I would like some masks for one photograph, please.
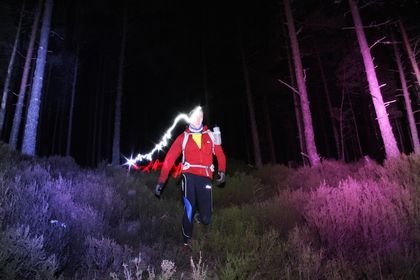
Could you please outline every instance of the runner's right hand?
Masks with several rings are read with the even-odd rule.
[[[163,191],[164,183],[158,183],[155,188],[155,192],[154,193],[157,198],[160,198],[162,191]]]

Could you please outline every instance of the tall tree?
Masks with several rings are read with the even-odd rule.
[[[275,148],[273,137],[271,121],[269,108],[268,103],[268,99],[266,95],[264,95],[263,100],[263,112],[265,119],[265,124],[267,135],[270,158],[271,163],[274,164],[277,162]]]
[[[255,114],[254,104],[252,96],[252,92],[247,63],[242,40],[242,37],[240,37],[240,51],[242,64],[242,68],[244,77],[246,96],[247,101],[250,120],[251,127],[251,131],[253,143],[254,158],[256,167],[258,168],[262,167],[262,159],[260,147],[260,143],[258,131]]]
[[[356,4],[354,0],[348,0],[354,23],[361,54],[362,54],[366,74],[377,118],[382,138],[385,148],[385,154],[387,158],[398,156],[400,154],[392,128],[389,119],[383,99],[378,81],[373,61],[364,31],[362,21]]]
[[[316,167],[320,162],[320,158],[318,154],[315,142],[312,120],[311,110],[310,109],[306,86],[304,76],[302,64],[300,54],[299,46],[296,34],[292,12],[289,0],[283,0],[288,29],[289,36],[291,45],[292,55],[295,68],[295,72],[297,83],[301,106],[302,114],[302,118],[304,129],[305,142],[307,151],[307,155],[311,165]]]
[[[393,33],[392,38],[394,54],[396,61],[400,78],[403,94],[406,111],[407,117],[409,124],[411,138],[414,151],[416,154],[420,154],[420,145],[418,133],[414,116],[412,108],[410,96],[404,72],[398,47],[395,41]]]
[[[403,39],[404,45],[410,61],[412,67],[414,72],[415,77],[417,81],[419,88],[420,86],[420,72],[419,67],[416,60],[415,53],[414,53],[410,44],[408,36],[404,26],[401,20],[398,21],[401,32]]]
[[[70,156],[70,152],[72,139],[72,126],[73,122],[74,102],[75,98],[77,81],[78,75],[79,59],[79,55],[80,47],[78,44],[76,51],[76,55],[75,59],[73,75],[72,88],[70,104],[69,113],[68,125],[67,136],[66,152],[66,156]]]
[[[12,149],[16,149],[22,116],[22,112],[26,93],[29,75],[30,74],[31,62],[33,54],[34,46],[40,18],[42,7],[42,0],[39,0],[36,8],[35,17],[32,25],[30,39],[27,50],[26,54],[24,67],[18,95],[18,99],[16,105],[11,133],[10,135],[9,144]]]
[[[318,64],[318,65],[320,69],[321,78],[324,90],[327,103],[328,111],[328,116],[329,116],[333,132],[334,139],[337,153],[338,155],[340,148],[340,143],[339,136],[335,121],[334,122],[333,112],[333,108],[329,89],[323,64],[318,49],[317,50],[316,56]]]
[[[118,71],[119,71],[117,85],[117,92],[115,104],[114,129],[113,143],[112,154],[112,165],[116,166],[120,164],[120,137],[121,115],[121,107],[123,87],[123,78],[125,55],[125,51],[127,27],[127,2],[125,5],[124,12],[122,30],[122,36],[120,50],[119,62],[119,66]]]
[[[53,4],[53,0],[46,0],[44,7],[44,13],[42,22],[41,33],[37,56],[36,67],[33,80],[33,84],[25,127],[23,140],[22,151],[23,154],[34,155],[37,142],[37,133],[39,113],[41,96],[42,92],[43,80],[47,55],[49,37]]]
[[[3,93],[1,102],[0,107],[0,137],[1,135],[3,130],[6,110],[7,101],[8,97],[9,89],[12,73],[13,68],[18,44],[20,39],[21,29],[24,12],[25,2],[23,1],[20,14],[19,21],[16,33],[16,35],[12,50],[11,55],[8,66],[7,71],[6,77],[3,89]]]

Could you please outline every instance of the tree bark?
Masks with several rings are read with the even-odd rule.
[[[412,143],[415,154],[420,154],[420,145],[418,133],[415,119],[412,108],[410,96],[404,72],[398,47],[395,42],[394,36],[392,33],[393,48],[396,61],[400,78],[403,94],[407,117],[409,124],[411,139],[411,143]]]
[[[374,66],[373,61],[363,28],[363,26],[357,6],[354,0],[348,0],[352,15],[355,27],[355,29],[360,49],[362,55],[370,91],[372,98],[381,134],[385,149],[385,154],[386,158],[398,157],[400,154],[392,128],[389,119],[383,99]]]
[[[207,125],[212,125],[211,120],[211,111],[210,98],[208,88],[208,77],[207,64],[207,60],[205,42],[205,36],[203,31],[202,40],[202,69],[203,81],[204,99],[205,103],[204,110],[204,114],[206,121]]]
[[[283,2],[286,16],[291,47],[298,89],[300,95],[300,99],[304,129],[305,142],[307,151],[307,155],[312,166],[317,166],[320,162],[320,158],[317,152],[314,135],[312,120],[312,118],[307,92],[304,76],[302,64],[300,55],[299,46],[296,34],[293,18],[289,0],[284,0]]]
[[[0,108],[0,137],[2,134],[5,120],[6,110],[7,101],[9,93],[9,89],[12,73],[13,68],[17,50],[18,42],[19,44],[22,23],[24,12],[25,2],[23,1],[19,19],[18,27],[17,28],[16,35],[11,55],[8,66],[7,71],[6,77],[4,85],[2,98]]]
[[[357,147],[359,154],[360,158],[364,157],[363,156],[363,150],[361,144],[360,138],[358,125],[357,123],[355,111],[354,111],[352,103],[349,92],[348,95],[347,93],[348,97],[349,105],[352,116],[353,124],[355,131],[356,137]]]
[[[27,87],[30,72],[33,53],[36,36],[42,7],[42,0],[39,0],[38,4],[36,9],[35,16],[31,31],[30,39],[25,59],[24,69],[23,72],[15,111],[14,116],[12,128],[9,141],[9,144],[12,149],[16,149],[17,147],[18,136],[19,134],[22,117],[23,108]]]
[[[242,66],[244,78],[248,108],[250,117],[251,132],[253,141],[253,145],[255,165],[258,169],[262,167],[262,161],[259,138],[258,129],[256,122],[255,112],[253,100],[252,95],[248,69],[242,41],[242,38],[240,38],[240,47]]]
[[[298,96],[295,92],[292,92],[294,106],[294,110],[295,114],[297,127],[298,131],[298,138],[299,142],[300,154],[302,158],[302,162],[305,167],[308,163],[308,159],[305,155],[307,154],[304,138],[303,125],[301,112],[300,105],[299,107],[300,102]],[[287,54],[289,71],[290,75],[290,83],[293,88],[295,88],[296,84],[294,76],[293,63],[290,52],[290,49],[288,45],[286,45],[286,50]],[[283,32],[285,36],[287,34],[286,33],[283,26]]]
[[[337,129],[332,112],[333,108],[332,104],[328,85],[324,69],[321,58],[319,52],[317,52],[317,59],[320,70],[322,83],[323,85],[327,103],[328,109],[328,113],[330,120],[333,132],[334,139],[336,147],[337,155],[339,154],[339,150],[340,144],[339,135]]]
[[[123,79],[125,51],[126,40],[127,18],[127,6],[125,6],[124,14],[123,18],[122,35],[120,50],[119,65],[118,71],[119,70],[117,85],[117,92],[115,104],[114,129],[113,143],[112,156],[112,165],[116,166],[120,165],[120,137],[121,115],[121,108],[123,85]]]
[[[420,72],[419,67],[417,63],[415,55],[411,47],[408,37],[407,33],[403,24],[401,20],[399,20],[399,25],[403,39],[404,45],[410,61],[412,67],[414,72],[415,77],[417,81],[418,86],[420,87]]]
[[[22,154],[34,155],[37,142],[37,133],[39,113],[41,94],[42,96],[42,87],[46,61],[47,57],[48,44],[53,4],[53,0],[46,0],[41,31],[41,36],[38,51],[36,67],[34,75],[34,84],[31,93],[31,98],[28,110],[28,114],[26,120],[22,149]]]
[[[263,107],[264,107],[265,125],[267,133],[268,143],[270,155],[271,163],[274,164],[277,162],[275,148],[273,138],[271,121],[270,114],[268,106],[267,96],[265,95],[264,94]]]
[[[68,124],[67,137],[66,152],[66,156],[70,156],[71,147],[72,139],[72,129],[73,121],[74,103],[76,91],[77,80],[78,76],[79,56],[80,47],[78,44],[76,51],[76,55],[74,67],[73,77],[72,86],[72,90],[70,103],[69,114]]]

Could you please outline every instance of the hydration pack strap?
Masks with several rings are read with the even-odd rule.
[[[183,165],[182,170],[186,170],[192,167],[199,168],[204,168],[206,172],[206,175],[209,176],[209,171],[208,173],[209,168],[213,173],[215,169],[213,164],[209,166],[193,164],[187,163],[189,162],[184,162]]]

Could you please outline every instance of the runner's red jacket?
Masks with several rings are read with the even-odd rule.
[[[190,134],[184,150],[185,162],[194,165],[201,165],[210,167],[212,164],[212,141],[209,135],[206,132],[208,127],[204,126],[202,131],[201,150],[198,146]],[[184,133],[179,135],[171,146],[165,158],[159,178],[159,183],[164,183],[168,177],[170,171],[176,160],[182,153],[182,146],[184,139]],[[226,166],[226,159],[223,151],[221,145],[214,145],[214,151],[217,159],[219,172],[225,172]],[[208,168],[208,175],[206,175],[206,168],[190,167],[189,169],[181,171],[184,173],[189,173],[201,176],[206,176],[212,179],[213,177],[213,172]],[[186,132],[191,133],[187,127]]]

